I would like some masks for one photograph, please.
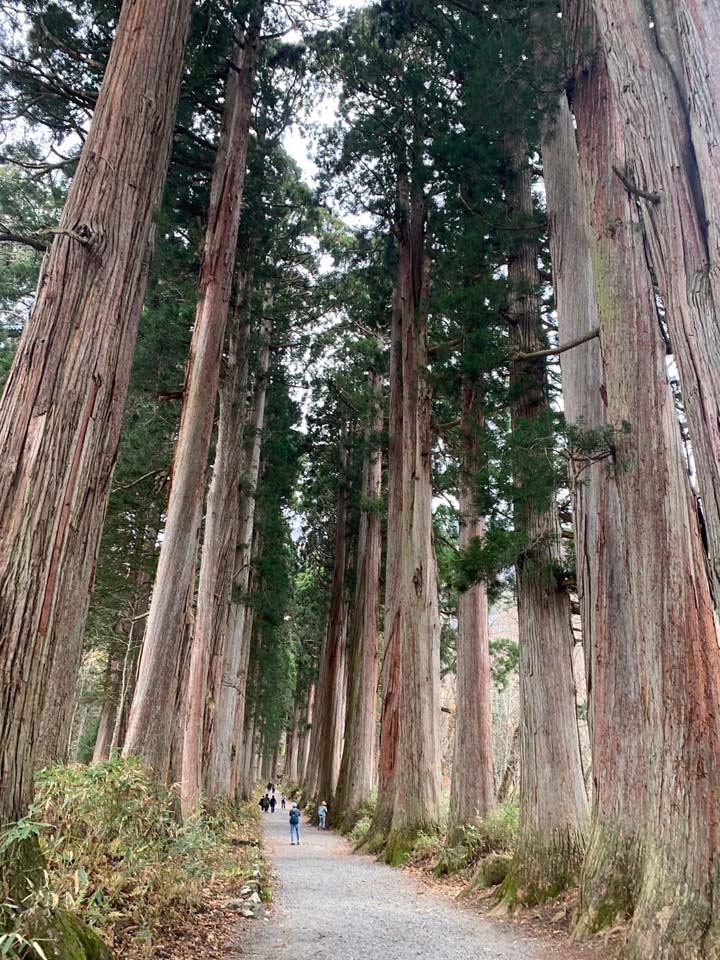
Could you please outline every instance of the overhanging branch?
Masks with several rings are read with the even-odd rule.
[[[2,231],[0,234],[0,242],[13,242],[22,244],[30,247],[38,251],[43,252],[47,250],[48,244],[37,236],[29,235],[23,235],[10,231]]]
[[[586,334],[558,347],[525,353],[517,352],[511,355],[511,360],[524,360],[540,358],[561,354],[600,336],[600,328],[598,327]]]

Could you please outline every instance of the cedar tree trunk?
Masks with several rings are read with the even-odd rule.
[[[214,715],[218,693],[219,666],[222,661],[229,625],[238,520],[239,494],[238,478],[241,471],[248,371],[247,354],[252,277],[247,270],[240,283],[241,295],[233,315],[225,374],[219,390],[220,410],[214,467],[208,497],[188,687],[188,704],[183,746],[181,801],[184,817],[198,810],[203,784],[203,742],[214,733]]]
[[[391,378],[402,377],[390,400],[400,404],[400,410],[391,410],[391,429],[399,423],[401,432],[391,442],[388,472],[390,488],[401,495],[399,528],[391,532],[400,538],[387,580],[388,612],[386,648],[399,657],[399,700],[397,704],[397,748],[393,782],[392,818],[384,856],[390,863],[403,860],[419,832],[436,833],[440,824],[440,689],[439,620],[436,564],[432,536],[432,494],[431,461],[433,438],[431,424],[431,391],[427,378],[427,338],[429,263],[426,248],[427,199],[421,186],[401,174],[398,193],[398,262],[396,282],[397,311],[400,323],[400,359],[391,367]]]
[[[240,213],[244,184],[256,54],[262,16],[262,3],[254,4],[244,37],[236,41],[227,78],[222,125],[213,173],[208,219],[198,287],[199,296],[186,379],[182,414],[175,454],[168,512],[124,753],[141,756],[145,765],[161,780],[167,780],[171,736],[174,723],[172,686],[178,667],[178,647],[182,638],[186,607],[193,590],[193,576],[204,493],[206,469],[219,377],[221,356],[231,294]]]
[[[646,240],[647,254],[663,302],[672,352],[677,362],[702,501],[710,569],[716,602],[720,602],[720,420],[717,413],[720,394],[720,263],[717,246],[720,223],[720,162],[717,138],[718,79],[716,2],[683,0],[672,5],[683,28],[680,42],[674,46],[667,14],[660,19],[661,33],[653,29],[645,0],[596,0],[594,6],[614,102],[621,118],[625,150],[619,170],[630,184],[657,196],[657,202],[633,193]]]
[[[272,301],[264,300],[255,384],[252,407],[245,434],[245,447],[234,565],[233,593],[226,640],[224,646],[213,731],[207,760],[206,791],[209,799],[233,798],[235,791],[232,774],[233,761],[243,739],[236,740],[237,730],[236,717],[240,708],[244,717],[245,679],[250,651],[244,641],[246,634],[244,629],[251,564],[255,515],[255,494],[259,476],[266,400],[272,329],[272,320],[269,315]]]
[[[579,932],[588,932],[613,922],[617,915],[633,914],[625,953],[630,959],[698,960],[717,956],[720,948],[716,915],[717,834],[720,659],[695,504],[687,480],[672,394],[667,382],[665,349],[643,234],[644,211],[611,169],[627,169],[625,116],[617,103],[605,60],[600,52],[576,70],[572,107],[576,114],[578,155],[589,223],[589,258],[601,332],[602,380],[600,396],[612,429],[608,504],[584,540],[583,576],[595,575],[600,582],[583,586],[595,592],[596,621],[590,635],[591,717],[595,793],[593,827],[582,876]],[[614,612],[613,584],[627,598],[620,615]],[[587,20],[579,20],[576,36],[587,36]],[[564,193],[569,188],[567,169],[560,171]],[[596,542],[601,552],[597,573],[593,568]],[[609,536],[611,550],[604,554],[603,537]]]
[[[0,824],[16,820],[25,813],[31,797],[39,726],[46,705],[48,673],[64,663],[74,685],[105,508],[108,498],[142,301],[152,217],[165,180],[191,0],[139,0],[124,5],[91,125],[53,243],[43,265],[34,308],[22,336],[0,405],[0,635],[3,639],[0,666]],[[57,717],[58,742],[66,743],[68,708]]]
[[[495,795],[492,740],[492,690],[488,626],[488,607],[486,584],[479,582],[459,592],[458,599],[455,742],[449,813],[448,845],[461,836],[463,829],[485,818],[495,806]],[[479,468],[477,446],[483,419],[476,388],[466,383],[463,387],[462,458],[459,492],[460,529],[459,548],[464,551],[477,539],[482,539],[485,532],[484,519],[478,515],[473,496],[475,474]]]
[[[317,757],[317,781],[312,795],[314,799],[332,803],[336,784],[337,769],[335,762],[338,741],[342,736],[343,678],[342,662],[347,633],[347,623],[345,615],[345,586],[347,559],[347,423],[342,424],[340,439],[340,459],[336,514],[335,550],[326,639],[319,671],[316,721],[313,728],[313,740],[312,749]]]
[[[579,873],[589,822],[577,723],[570,599],[561,580],[561,538],[551,466],[554,427],[549,398],[545,358],[512,359],[510,369],[511,413],[514,448],[515,525],[526,543],[516,565],[520,661],[519,665],[521,725],[520,758],[520,817],[518,846],[500,894],[505,903],[534,903],[573,884]],[[534,233],[531,176],[524,142],[513,147],[513,174],[507,193],[508,211],[518,233],[509,261],[511,351],[532,352],[542,348],[538,248]]]
[[[358,809],[368,800],[373,789],[375,768],[375,735],[377,720],[378,655],[379,637],[381,541],[382,452],[380,442],[383,429],[382,375],[373,369],[369,374],[374,406],[373,422],[366,431],[361,496],[361,510],[358,536],[356,581],[349,668],[348,695],[343,753],[337,790],[331,815],[333,823],[348,833],[356,823]]]

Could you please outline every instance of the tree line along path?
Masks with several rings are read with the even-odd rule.
[[[20,0],[0,6],[0,951],[13,960],[148,960],[182,926],[264,874],[254,815],[258,786],[278,777],[309,818],[326,802],[330,828],[350,838],[361,856],[312,831],[300,849],[280,843],[278,820],[263,818],[280,879],[278,917],[255,933],[277,939],[272,950],[448,955],[457,952],[533,957],[541,947],[423,891],[396,868],[415,863],[478,891],[521,923],[535,911],[561,910],[578,955],[613,944],[624,960],[716,960],[720,955],[720,643],[720,161],[720,0],[360,0],[346,11],[333,0]]]

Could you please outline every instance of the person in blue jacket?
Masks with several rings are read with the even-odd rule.
[[[293,804],[289,814],[291,845],[300,844],[300,812],[296,803]]]

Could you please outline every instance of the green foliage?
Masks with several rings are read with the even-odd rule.
[[[27,837],[38,837],[46,866],[41,879],[30,888],[28,900],[16,909],[16,928],[22,933],[40,906],[49,915],[60,909],[76,914],[98,930],[112,947],[131,942],[149,956],[159,932],[199,907],[202,886],[212,872],[227,868],[229,856],[223,846],[234,830],[249,822],[246,815],[205,817],[183,826],[178,819],[177,795],[147,778],[138,761],[115,759],[91,766],[53,766],[38,775],[36,798],[27,818],[3,833],[0,849]]]
[[[609,425],[590,429],[582,418],[574,423],[564,423],[563,437],[568,465],[568,482],[574,484],[584,483],[585,479],[584,474],[593,463],[607,461],[607,470],[617,473],[623,473],[627,468],[627,461],[618,458],[617,449],[621,439],[632,432],[632,426],[626,419],[616,426]]]
[[[504,805],[497,808],[484,820],[464,827],[460,835],[450,847],[445,847],[435,872],[437,875],[456,874],[475,868],[478,863],[493,854],[510,855],[514,849],[518,836],[519,809],[513,805]]]
[[[496,688],[502,689],[507,685],[508,677],[517,673],[519,662],[519,646],[517,641],[507,638],[499,638],[490,639],[491,669],[493,682]]]
[[[359,818],[348,836],[352,843],[357,847],[361,845],[365,839],[370,829],[372,822],[372,817],[368,815]]]
[[[414,865],[425,864],[436,860],[439,855],[442,848],[442,841],[440,836],[435,833],[428,833],[421,831],[415,835],[412,843],[409,847],[405,856],[405,862],[410,862]],[[394,865],[400,865],[398,862]]]

